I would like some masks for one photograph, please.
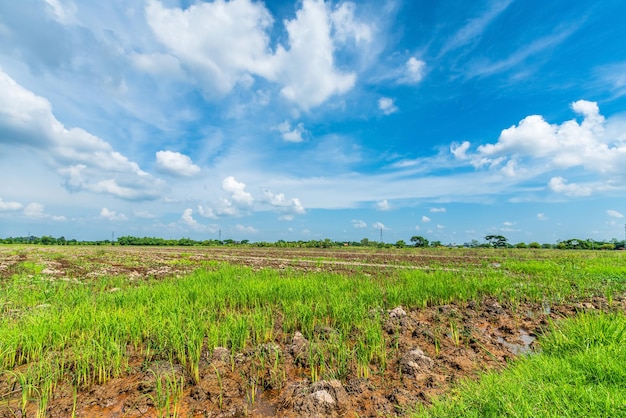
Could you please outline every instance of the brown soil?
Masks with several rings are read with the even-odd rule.
[[[206,417],[334,416],[365,417],[404,415],[418,403],[428,404],[432,396],[445,392],[460,379],[475,377],[482,371],[504,368],[511,359],[535,349],[535,339],[551,321],[570,316],[581,310],[610,309],[605,299],[596,298],[560,306],[523,303],[511,306],[490,297],[483,300],[449,304],[408,311],[401,308],[383,312],[384,328],[388,335],[388,366],[380,371],[375,364],[369,374],[354,372],[342,381],[334,380],[310,381],[311,371],[299,355],[308,343],[301,335],[284,335],[278,324],[274,343],[253,347],[242,353],[232,353],[223,347],[203,354],[197,382],[183,367],[155,358],[147,359],[137,355],[129,346],[130,366],[126,375],[112,379],[104,384],[80,389],[75,397],[70,385],[60,383],[48,404],[47,415],[53,417],[69,417],[74,409],[77,417],[141,417],[166,416],[164,407],[159,407],[158,378],[162,383],[184,381],[183,399],[169,407],[169,413],[177,412],[179,416]],[[136,280],[146,280],[189,273],[203,261],[221,260],[260,268],[330,270],[346,274],[356,270],[380,275],[385,269],[408,268],[435,268],[470,269],[496,263],[497,259],[466,253],[446,258],[408,252],[361,252],[309,250],[193,248],[130,248],[112,247],[104,251],[92,248],[60,251],[54,248],[11,254],[4,247],[0,253],[0,281],[20,271],[21,262],[28,259],[45,265],[44,272],[53,280],[85,280],[105,275],[124,275]],[[0,417],[20,417],[20,389],[8,384],[8,376],[0,376]],[[281,359],[281,368],[259,362],[259,350]],[[620,296],[613,299],[613,308],[626,310],[626,298]],[[30,405],[27,415],[35,415],[37,405]],[[319,328],[319,334],[331,334],[333,329]],[[48,252],[57,252],[64,256],[48,257]]]

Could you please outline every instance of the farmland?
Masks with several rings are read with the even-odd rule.
[[[621,251],[574,251],[502,249],[289,249],[241,247],[51,247],[0,245],[0,417],[29,416],[290,416],[468,416],[462,405],[444,407],[445,395],[469,404],[468,393],[480,393],[486,398],[497,398],[479,383],[492,379],[489,388],[506,381],[505,373],[522,360],[573,351],[591,347],[599,359],[610,349],[617,365],[623,364],[624,352],[618,349],[626,332],[610,324],[622,324],[626,305],[626,254]],[[614,394],[612,385],[623,386],[625,377],[607,365],[599,373],[612,377],[602,395],[612,401],[597,406],[598,416],[606,412],[625,411],[624,394]],[[590,343],[586,339],[598,322],[609,337]],[[519,375],[506,385],[508,392],[521,388]],[[570,340],[583,327],[591,329]]]

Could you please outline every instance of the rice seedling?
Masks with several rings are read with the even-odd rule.
[[[361,267],[348,274],[324,271],[325,262],[334,258],[330,255],[319,261],[323,271],[263,268],[259,270],[215,261],[197,260],[190,251],[178,264],[188,270],[181,276],[136,279],[116,274],[73,280],[54,280],[44,275],[45,264],[42,260],[21,262],[19,270],[0,284],[0,366],[16,375],[10,378],[20,383],[23,410],[36,400],[38,409],[45,412],[57,383],[64,381],[81,390],[127,374],[131,369],[130,358],[139,356],[144,367],[156,360],[169,361],[183,369],[186,380],[160,381],[153,403],[169,414],[185,381],[196,384],[202,380],[203,354],[221,346],[230,349],[230,372],[237,372],[236,355],[255,353],[255,367],[246,376],[249,404],[253,405],[260,389],[284,387],[287,377],[285,352],[256,350],[264,344],[288,345],[295,332],[301,332],[308,341],[304,373],[311,382],[336,378],[345,382],[353,377],[371,380],[387,378],[390,358],[400,357],[402,330],[385,328],[388,311],[398,306],[417,311],[433,306],[494,298],[520,316],[525,303],[534,303],[542,315],[550,315],[555,305],[594,296],[604,296],[610,309],[618,306],[626,287],[626,266],[619,254],[602,254],[587,258],[567,252],[543,253],[523,252],[497,253],[498,268],[491,265],[496,261],[493,253],[466,269],[459,263],[447,268],[445,259],[431,264],[443,266],[439,269],[418,269],[405,262],[401,268],[374,273]],[[578,325],[582,333],[553,328],[554,340],[542,342],[544,353],[578,350],[576,344],[594,347],[598,342],[587,335],[612,335],[619,332],[595,322]],[[466,348],[474,338],[464,327],[462,315],[434,319],[431,330],[435,358],[450,346]],[[120,257],[119,266],[141,266],[141,257]],[[213,365],[220,386],[219,407],[224,406],[222,373]],[[90,259],[83,259],[74,266],[88,271],[92,266]],[[109,253],[99,249],[89,257],[107,257]],[[51,364],[49,371],[33,365]],[[495,357],[486,346],[482,350]],[[466,256],[456,250],[449,253]],[[362,252],[374,256],[375,251]]]

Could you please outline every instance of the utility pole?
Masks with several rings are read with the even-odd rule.
[[[380,242],[383,243],[383,229],[381,226],[380,231]]]

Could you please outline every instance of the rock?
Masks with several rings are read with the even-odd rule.
[[[431,369],[434,365],[434,361],[430,357],[426,356],[422,350],[417,348],[410,351],[403,355],[400,361],[400,367],[402,372],[406,374],[411,376],[415,376],[427,370]]]
[[[285,389],[279,401],[279,408],[293,412],[298,416],[303,416],[315,418],[344,416],[349,403],[347,393],[339,380],[331,380],[329,381],[319,381],[314,383],[308,387],[304,384],[293,385]]]
[[[324,409],[330,408],[334,408],[336,402],[330,393],[326,390],[322,389],[311,394],[310,396],[318,406]]]
[[[400,305],[389,312],[389,317],[392,318],[402,318],[407,316],[407,313]]]
[[[293,356],[295,364],[305,367],[308,365],[309,352],[310,344],[308,340],[304,337],[302,333],[296,332],[293,337],[292,343],[288,348],[289,353]]]

